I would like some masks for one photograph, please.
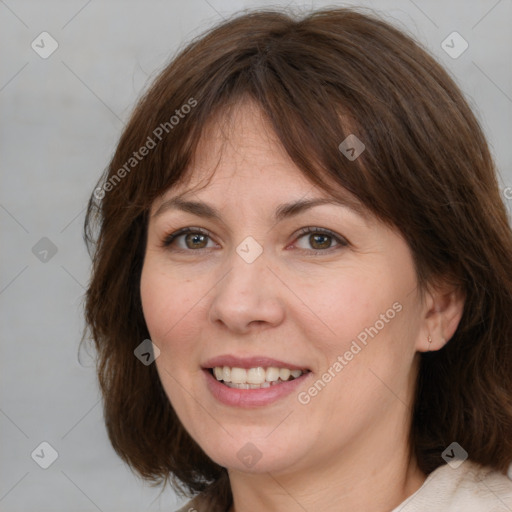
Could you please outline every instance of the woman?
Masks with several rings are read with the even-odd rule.
[[[413,40],[383,21],[350,9],[329,9],[296,20],[278,11],[253,11],[231,19],[191,43],[163,71],[136,108],[107,171],[91,198],[86,223],[87,242],[97,241],[86,306],[87,322],[98,351],[98,371],[108,432],[116,452],[146,480],[170,483],[184,496],[199,495],[181,510],[229,511],[278,510],[411,511],[512,510],[512,483],[505,473],[512,460],[512,237],[487,143],[462,94],[444,70]]]

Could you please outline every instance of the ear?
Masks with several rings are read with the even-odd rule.
[[[423,311],[423,328],[421,329],[420,338],[417,342],[417,350],[421,352],[434,351],[441,349],[453,336],[458,326],[464,311],[465,296],[461,289],[453,285],[446,283],[433,285],[425,295],[425,303]]]

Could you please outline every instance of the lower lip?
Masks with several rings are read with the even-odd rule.
[[[208,388],[214,397],[220,402],[226,405],[237,407],[256,407],[268,405],[292,393],[310,376],[311,372],[308,372],[295,379],[265,388],[255,389],[243,389],[231,388],[220,382],[211,374],[209,370],[205,369],[203,371],[205,375]]]

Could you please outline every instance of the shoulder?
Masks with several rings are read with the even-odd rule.
[[[206,511],[211,512],[226,512],[228,508],[224,508],[219,502],[219,500],[213,499],[206,493],[201,493],[195,497],[175,512],[202,512]]]
[[[190,501],[181,508],[175,511],[176,512],[194,512],[200,510],[197,508],[198,506],[197,502],[194,506],[194,501],[196,501],[196,498],[194,498],[194,499]]]
[[[174,512],[199,512],[204,510],[205,500],[205,496],[202,494],[200,494],[188,502],[179,509]]]
[[[411,496],[391,512],[426,512],[432,510],[441,510],[448,512],[463,510],[467,512],[510,512],[512,508],[512,479],[490,467],[480,465],[468,460],[456,467],[452,467],[447,464],[441,466],[429,475],[422,486]]]
[[[202,512],[206,511],[211,512],[225,512],[230,509],[232,501],[227,473],[223,473],[216,481],[207,486],[205,490],[198,494],[175,512]]]

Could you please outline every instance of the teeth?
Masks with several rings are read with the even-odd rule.
[[[241,384],[243,383],[247,383],[247,373],[246,369],[234,367],[232,368],[231,369],[231,382],[234,383]]]
[[[280,375],[280,371],[279,368],[273,367],[268,367],[266,371],[266,381],[270,382],[274,382],[278,380]]]
[[[217,367],[213,368],[213,373],[216,379],[233,388],[244,389],[251,389],[266,388],[284,381],[292,380],[301,376],[302,374],[307,372],[307,370],[291,370],[287,368],[267,367],[269,368],[257,367],[248,369],[224,366],[225,367]]]
[[[258,368],[252,368],[247,371],[247,382],[250,384],[262,384],[266,379],[266,374],[265,369],[261,367],[256,367]]]
[[[231,370],[229,367],[225,366],[222,369],[222,375],[221,380],[223,380],[225,382],[231,382]],[[219,379],[218,376],[217,379]]]
[[[279,370],[279,376],[281,380],[286,381],[290,377],[291,373],[290,369],[282,368]]]
[[[262,384],[258,385],[259,384],[255,384],[239,383],[241,384],[233,383],[223,383],[227,386],[232,388],[243,389],[254,389],[267,388],[271,386],[272,385],[277,384],[277,382],[273,383],[267,382],[263,382]]]

